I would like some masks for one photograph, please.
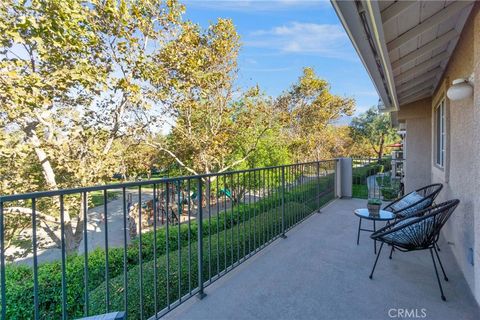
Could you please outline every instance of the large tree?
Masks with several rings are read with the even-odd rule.
[[[167,121],[171,129],[167,139],[149,142],[170,157],[185,171],[191,174],[221,172],[231,169],[247,160],[257,147],[259,141],[269,128],[273,113],[272,103],[257,88],[253,88],[242,94],[234,88],[237,72],[237,57],[240,46],[239,37],[231,20],[220,19],[205,31],[194,24],[186,24],[176,41],[168,43],[155,58],[157,69],[152,71],[152,78],[157,79],[155,98],[169,116]],[[240,148],[243,152],[236,152]]]
[[[182,23],[179,18],[184,8],[173,0],[95,0],[89,1],[67,0],[35,0],[29,1],[5,0],[0,5],[0,126],[2,141],[1,157],[15,159],[15,163],[32,163],[27,167],[13,166],[9,169],[19,169],[15,176],[19,189],[5,188],[3,184],[0,193],[19,192],[87,185],[108,180],[118,165],[115,161],[119,150],[113,150],[114,144],[121,148],[124,144],[115,142],[135,135],[145,129],[145,115],[153,106],[150,96],[152,89],[148,76],[153,67],[153,57],[169,41],[173,41]],[[77,197],[65,205],[65,230],[68,250],[74,250],[82,238],[81,203]],[[52,201],[51,206],[38,207],[44,210],[42,217],[55,221],[49,214],[58,215],[58,203]],[[38,179],[33,183],[21,177],[29,176],[23,172],[35,165],[43,176],[31,175]],[[59,239],[52,233],[54,240],[59,243]]]
[[[399,138],[395,130],[391,125],[390,115],[386,113],[380,113],[376,107],[371,107],[370,109],[356,117],[353,118],[350,126],[352,138],[354,139],[355,144],[364,145],[368,145],[379,161],[381,160],[385,151],[385,146],[389,143],[396,142]]]
[[[315,160],[319,160],[327,158],[329,154],[326,149],[329,144],[328,139],[332,136],[328,134],[337,121],[343,116],[352,114],[354,107],[354,99],[333,94],[327,81],[317,76],[312,68],[304,68],[303,73],[292,87],[278,98],[277,105],[282,111],[287,121],[286,133],[290,139],[291,151],[296,161]]]

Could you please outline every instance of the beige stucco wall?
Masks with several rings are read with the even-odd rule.
[[[404,168],[405,180],[405,191],[409,192],[429,184],[431,180],[431,169],[430,171],[431,149],[430,145],[431,137],[431,98],[425,99],[402,106],[397,115],[399,121],[406,122],[406,132],[404,154],[406,160]]]
[[[480,305],[480,3],[477,2],[463,30],[462,34],[433,97],[401,106],[398,115],[399,121],[405,121],[407,126],[406,147],[406,164],[405,187],[407,192],[421,185],[439,182],[444,183],[444,188],[436,202],[457,198],[461,201],[459,206],[443,230],[442,237],[449,244],[469,286]],[[444,169],[435,166],[434,137],[434,109],[443,98],[446,102],[446,156]],[[474,96],[460,101],[451,101],[445,96],[452,80],[459,78],[468,78],[473,72],[475,76]],[[470,258],[473,249],[474,266]]]
[[[480,192],[480,183],[478,179],[478,173],[480,166],[478,155],[480,151],[479,140],[474,138],[478,133],[478,127],[480,123],[478,119],[479,105],[474,103],[480,94],[480,86],[475,87],[475,96],[459,101],[450,101],[446,96],[446,91],[454,78],[468,78],[474,71],[475,64],[478,71],[479,51],[474,47],[479,45],[480,37],[478,26],[480,24],[479,5],[477,4],[465,26],[461,36],[438,87],[434,93],[430,107],[433,115],[433,110],[443,98],[446,102],[446,120],[447,124],[446,161],[444,168],[437,167],[434,163],[434,153],[431,152],[431,172],[432,182],[440,182],[445,185],[438,201],[455,198],[460,199],[460,205],[450,219],[444,229],[442,236],[449,243],[468,284],[480,304],[480,234],[479,230],[480,210],[479,202]],[[475,253],[475,262],[476,268],[472,265],[470,257],[473,249]],[[434,137],[434,117],[431,117],[431,137]],[[434,150],[434,139],[430,138],[431,144],[430,150]]]

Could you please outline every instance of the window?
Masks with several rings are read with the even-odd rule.
[[[435,127],[436,131],[435,135],[436,149],[436,156],[435,161],[438,166],[444,167],[445,159],[445,147],[446,133],[445,122],[446,124],[445,117],[445,100],[442,100],[436,108],[435,111]]]

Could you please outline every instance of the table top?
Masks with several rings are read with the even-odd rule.
[[[354,210],[354,214],[359,217],[367,219],[374,220],[386,221],[395,219],[395,215],[392,212],[384,210],[379,210],[379,214],[374,216],[370,214],[368,209],[366,208],[362,208]]]

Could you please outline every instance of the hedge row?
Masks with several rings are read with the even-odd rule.
[[[154,261],[142,264],[143,282],[140,286],[140,265],[136,266],[128,271],[127,278],[128,301],[127,308],[128,319],[141,319],[142,312],[144,319],[167,307],[168,303],[173,303],[181,297],[189,294],[198,287],[198,257],[197,242],[191,242],[190,257],[187,250],[172,252],[169,257],[163,256],[158,257],[156,266],[157,276],[156,283],[154,276]],[[204,240],[203,247],[203,279],[207,281],[217,275],[217,269],[221,276],[235,264],[278,236],[281,232],[281,220],[273,218],[278,215],[277,210],[273,209],[259,215],[245,223],[241,222],[231,229],[223,230],[211,238],[211,242]],[[318,207],[314,200],[307,203],[290,202],[285,204],[287,227],[299,222],[313,212]],[[125,310],[124,303],[124,276],[121,275],[109,281],[110,295],[110,310]],[[92,303],[90,307],[92,314],[100,314],[105,312],[106,308],[105,298],[106,288],[105,282],[90,293]],[[323,195],[321,200],[322,204],[332,199],[333,193]],[[167,260],[169,273],[167,278]],[[139,299],[142,293],[142,305]],[[155,285],[157,298],[155,302]],[[250,225],[255,223],[256,227]]]
[[[254,218],[265,217],[264,213],[269,212],[269,218],[279,217],[281,202],[279,191],[252,204],[240,204],[203,222],[203,231],[204,243],[208,244],[210,239],[218,239],[217,232],[224,233],[240,224],[245,225],[248,220]],[[6,268],[6,281],[7,319],[25,319],[33,317],[33,269],[27,266],[10,264]],[[154,232],[149,232],[142,234],[142,260],[144,267],[153,260],[154,246],[158,257],[166,255],[167,251],[173,256],[177,255],[179,247],[187,251],[188,239],[197,240],[197,223],[193,220],[189,228],[187,224],[172,226],[169,230],[168,251],[166,246],[166,228],[157,229],[157,241],[154,241]],[[39,306],[41,318],[47,319],[60,318],[62,313],[62,293],[61,289],[62,277],[60,260],[42,264],[38,267],[39,297]],[[67,313],[69,317],[79,317],[83,315],[84,309],[84,259],[82,255],[69,255],[67,259],[66,267],[67,299]],[[296,203],[304,208],[309,213],[315,210],[318,205],[318,201],[313,201],[317,196],[319,183],[321,190],[325,190],[333,184],[333,175],[322,177],[320,181],[311,181],[295,188],[287,188],[285,195],[285,204]],[[97,287],[102,285],[105,279],[105,251],[100,248],[88,253],[88,290],[94,292]],[[108,251],[109,259],[109,265],[108,274],[110,279],[123,278],[123,248],[113,248]],[[139,241],[137,237],[127,248],[127,265],[129,270],[135,270],[139,262]],[[99,301],[92,295],[90,304],[97,306],[104,298]],[[110,293],[113,297],[115,292],[122,289],[111,286]],[[287,221],[287,225],[296,220],[289,214]],[[275,226],[279,230],[278,219]],[[297,215],[301,213],[296,209]]]

